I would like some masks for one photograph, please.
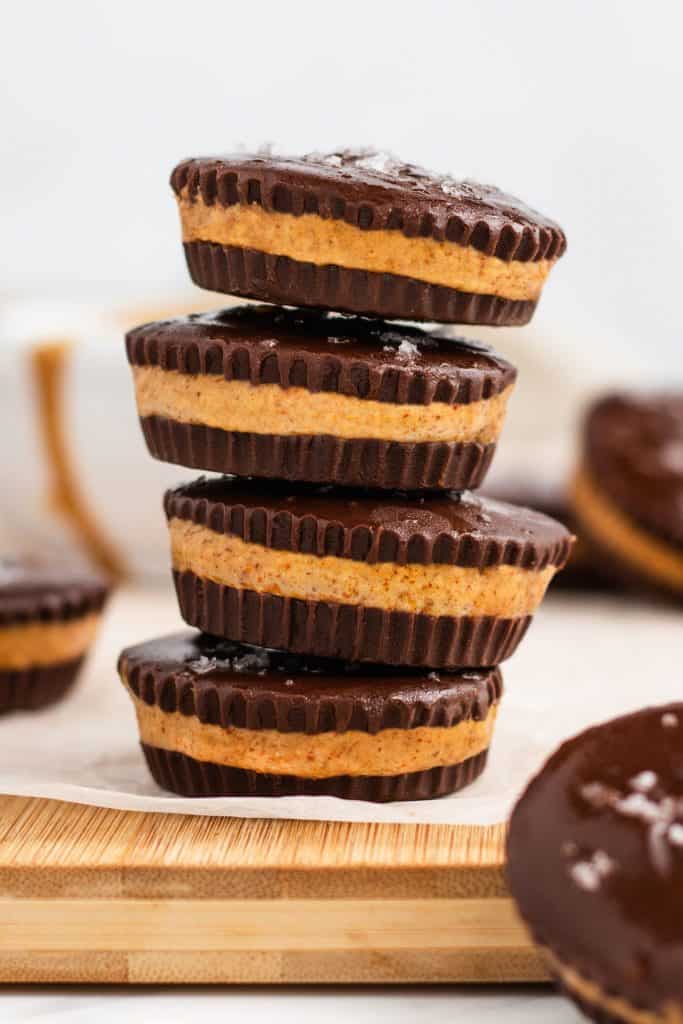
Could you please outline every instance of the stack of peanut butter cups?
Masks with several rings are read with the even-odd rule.
[[[482,483],[494,453],[517,371],[489,347],[458,338],[444,324],[516,325],[530,320],[547,273],[565,249],[564,235],[557,225],[496,189],[439,176],[380,154],[348,151],[293,159],[262,155],[184,160],[170,180],[179,204],[186,257],[193,280],[200,286],[261,302],[137,327],[126,336],[142,430],[153,457],[209,473],[165,495],[175,584],[181,615],[193,629],[128,648],[120,656],[119,671],[135,705],[144,755],[159,785],[187,796],[316,794],[379,801],[431,798],[451,793],[473,781],[484,769],[503,689],[500,664],[515,652],[553,575],[566,562],[573,538],[548,516],[473,494]]]

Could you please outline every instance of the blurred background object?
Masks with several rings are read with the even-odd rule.
[[[540,478],[551,499],[562,489],[573,464],[576,423],[586,401],[605,388],[683,383],[677,302],[682,251],[683,194],[678,183],[683,143],[676,127],[683,77],[678,51],[683,12],[677,5],[662,5],[657,19],[630,0],[551,6],[536,0],[453,3],[426,0],[420,6],[348,1],[332,24],[310,0],[259,9],[206,1],[194,16],[176,0],[143,4],[72,1],[57,6],[26,0],[3,26],[0,118],[4,128],[0,219],[5,256],[0,284],[0,464],[11,485],[0,494],[0,544],[17,549],[58,546],[105,567],[113,576],[158,575],[167,570],[159,500],[163,487],[189,474],[150,461],[139,438],[122,339],[125,326],[179,312],[228,304],[189,288],[168,175],[181,157],[270,143],[283,152],[306,152],[348,144],[379,146],[436,170],[499,184],[556,219],[567,231],[570,249],[550,281],[530,328],[462,331],[493,343],[521,370],[506,432],[486,487],[511,494],[524,478]]]

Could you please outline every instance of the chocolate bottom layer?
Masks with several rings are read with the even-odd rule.
[[[342,776],[320,779],[262,773],[200,761],[179,753],[143,744],[142,749],[154,780],[163,788],[187,797],[326,795],[340,798],[384,802],[435,798],[455,792],[474,781],[484,771],[488,751],[484,751],[459,764],[393,776]]]
[[[318,483],[330,483],[348,486],[407,490],[430,489],[464,490],[477,488],[483,481],[495,451],[495,444],[430,442],[405,443],[365,439],[346,439],[323,435],[297,435],[289,436],[228,431],[199,424],[185,423],[155,415],[140,419],[148,450],[156,459],[188,467],[247,477],[260,477]]]
[[[189,571],[173,572],[181,614],[185,621],[206,633],[263,647],[354,661],[368,661],[393,665],[463,668],[497,665],[512,655],[527,630],[532,617],[504,618],[492,616],[436,617],[420,613],[401,612],[321,601],[302,600],[234,588],[204,579]]]
[[[82,657],[71,661],[58,664],[17,670],[0,670],[0,713],[16,710],[34,710],[54,703],[62,698],[74,682],[83,661]]]
[[[536,305],[535,300],[514,300],[493,296],[465,292],[389,273],[381,273],[330,265],[322,266],[260,251],[199,241],[184,244],[187,263],[193,281],[202,288],[280,304],[315,307],[392,319],[404,319],[505,326],[524,325],[531,319]]]

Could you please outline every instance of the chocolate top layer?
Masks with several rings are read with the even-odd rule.
[[[153,640],[123,651],[119,660],[119,670],[133,692],[148,704],[200,718],[202,722],[253,729],[276,729],[282,732],[318,732],[358,730],[374,733],[386,728],[449,727],[468,719],[483,720],[502,694],[502,680],[499,669],[429,672],[351,663],[290,654],[222,640],[188,631]]]
[[[188,159],[176,166],[170,180],[176,194],[186,191],[193,200],[198,195],[208,205],[258,204],[269,211],[298,215],[314,213],[326,218],[343,220],[363,230],[400,230],[408,237],[422,236],[465,245],[502,259],[523,261],[559,258],[566,249],[566,238],[558,225],[497,188],[438,175],[384,153],[346,150],[327,154],[310,154],[300,159],[268,155],[234,155]]]
[[[587,467],[596,484],[625,514],[674,544],[683,547],[683,392],[646,395],[626,394],[608,395],[596,403],[588,413],[585,426],[584,449]]]
[[[537,570],[551,564],[560,567],[566,562],[573,540],[568,530],[556,521],[535,511],[484,498],[470,492],[430,493],[412,498],[398,492],[380,493],[250,480],[244,482],[227,477],[209,480],[204,478],[165,493],[166,517],[190,520],[219,533],[231,533],[246,541],[273,548],[322,556],[334,556],[369,562],[438,563],[482,568],[504,564]]]
[[[508,881],[513,894],[539,941],[550,946],[557,955],[605,988],[642,1007],[660,1008],[669,1000],[683,1001],[683,703],[650,708],[591,729],[563,745],[532,782],[512,815],[508,846]]]
[[[497,395],[515,380],[516,369],[487,346],[406,325],[394,325],[375,320],[298,309],[290,310],[274,306],[245,306],[196,315],[144,325],[127,333],[126,341],[129,363],[136,365],[152,365],[187,374],[209,374],[258,384],[277,384],[282,387],[301,387],[313,392],[329,391],[364,399],[397,403],[428,404],[434,401],[455,404],[465,404]]]
[[[108,585],[96,576],[42,563],[8,558],[0,558],[0,626],[6,626],[34,621],[54,621],[70,619],[101,610],[108,593]]]

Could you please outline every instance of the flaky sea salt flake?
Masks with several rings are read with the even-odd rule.
[[[653,771],[648,770],[644,770],[629,780],[629,786],[635,791],[646,793],[653,789],[657,785],[658,777]]]

